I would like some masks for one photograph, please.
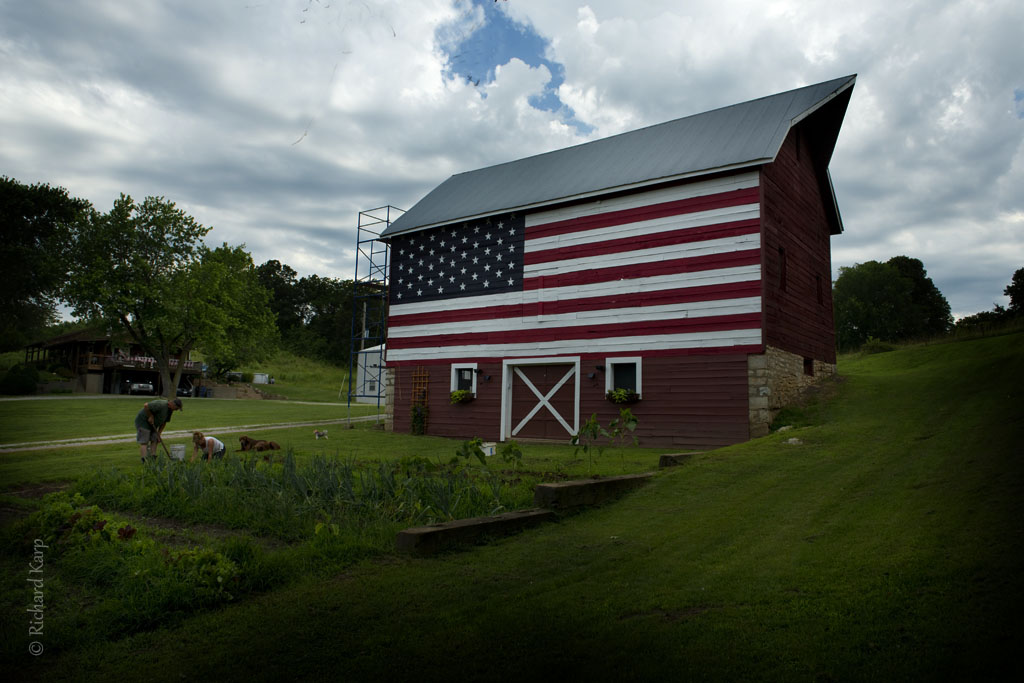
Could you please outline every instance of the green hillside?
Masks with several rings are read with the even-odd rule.
[[[794,427],[746,444],[704,453],[617,502],[499,542],[431,559],[379,555],[327,580],[316,576],[187,620],[177,627],[26,662],[24,678],[48,676],[103,680],[144,675],[150,680],[316,680],[617,680],[1019,680],[1018,648],[1023,639],[1024,448],[1024,334],[969,341],[938,344],[840,360],[841,378],[818,391],[818,399],[783,415]]]

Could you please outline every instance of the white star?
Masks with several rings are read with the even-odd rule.
[[[471,276],[474,281],[477,280],[478,276],[477,273],[473,273],[472,276]]]
[[[499,245],[503,244],[503,238],[498,237],[496,244]]]
[[[420,296],[422,295],[422,289],[418,289],[417,291],[417,295]]]
[[[479,242],[474,242],[473,246],[474,248],[475,249],[479,247]]]
[[[489,264],[485,264],[484,267],[484,271],[490,271],[490,267],[491,268]]]
[[[411,290],[413,286],[413,284],[411,281],[409,284],[408,282],[407,288]]]
[[[515,229],[513,228],[509,230],[509,235],[514,237],[515,235]]]
[[[419,247],[419,250],[424,252],[425,246],[421,244]]]
[[[499,270],[496,271],[496,276],[499,278],[501,278],[503,274],[503,271],[499,269]]]
[[[496,256],[496,260],[499,261],[503,260],[502,259],[502,256],[499,252]]]
[[[442,239],[440,243],[439,242],[439,246],[443,248],[444,247],[446,246],[446,241]]]
[[[489,281],[485,280],[483,283],[483,285],[485,288],[489,287]]]
[[[428,280],[428,286],[431,286],[432,288],[434,280],[432,278]]]
[[[400,292],[397,293],[397,298],[400,299],[402,298],[402,293]]]
[[[455,278],[454,276],[450,276],[449,279],[450,282],[454,284],[455,280]]]
[[[510,244],[508,248],[509,251],[515,251],[515,246],[514,244]]]
[[[422,274],[418,276],[418,281],[422,281],[424,276]]]
[[[422,267],[424,265],[424,261],[423,259],[419,259],[418,265]]]
[[[433,271],[434,267],[433,263],[428,265],[428,270]]]
[[[467,257],[467,252],[463,251],[462,253],[461,251],[461,258],[464,259]]]
[[[474,232],[475,234],[479,233],[480,228],[478,227],[480,226],[474,226]]]
[[[467,236],[463,236],[462,239],[462,243],[465,244],[468,242],[468,238]]]
[[[432,233],[429,237],[430,241],[434,241],[436,236],[436,235]]]
[[[497,225],[498,229],[502,229],[504,224],[503,225],[503,221],[499,221]]]
[[[461,283],[460,286],[460,290],[463,291],[466,289],[466,285],[463,283]]]
[[[490,240],[491,238],[491,233],[489,232],[485,234],[485,238],[486,240]]]
[[[461,274],[466,274],[467,270],[464,266],[461,270]]]
[[[449,261],[449,265],[452,267],[456,266],[454,258]]]
[[[473,264],[477,264],[479,259],[477,258],[479,257],[474,257],[473,260]]]
[[[435,252],[434,249],[432,249],[429,251],[429,255],[431,256],[434,256]]]
[[[485,255],[490,255],[491,250],[490,247],[486,247],[484,251]]]
[[[514,280],[513,278],[509,278],[507,281],[509,286],[515,285],[514,284]]]
[[[439,287],[438,290],[438,294],[442,294],[444,290],[443,291],[443,287]]]

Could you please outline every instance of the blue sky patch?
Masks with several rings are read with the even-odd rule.
[[[449,25],[439,28],[437,38],[448,58],[446,76],[457,76],[478,87],[495,81],[496,67],[506,64],[515,57],[531,67],[545,66],[552,75],[542,94],[531,96],[529,102],[534,108],[559,114],[564,121],[584,134],[591,131],[592,127],[576,119],[574,111],[560,100],[556,91],[564,81],[564,65],[546,59],[545,52],[549,41],[538,34],[533,27],[514,21],[494,0],[472,0],[472,13],[482,13],[482,19],[470,26],[469,31],[459,35],[460,25]]]

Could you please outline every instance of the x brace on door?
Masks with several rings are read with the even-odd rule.
[[[516,375],[520,378],[539,400],[538,404],[530,411],[512,431],[512,436],[516,435],[542,408],[546,407],[570,435],[575,434],[574,430],[551,404],[550,400],[569,379],[573,378],[576,372],[576,367],[571,367],[558,383],[544,396],[517,366],[514,370]]]

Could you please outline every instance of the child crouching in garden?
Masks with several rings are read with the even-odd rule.
[[[226,448],[224,443],[214,437],[207,437],[197,431],[193,433],[192,439],[194,444],[193,453],[190,462],[194,462],[196,457],[197,453],[202,452],[205,459],[211,462],[213,458],[222,458],[225,454]]]

